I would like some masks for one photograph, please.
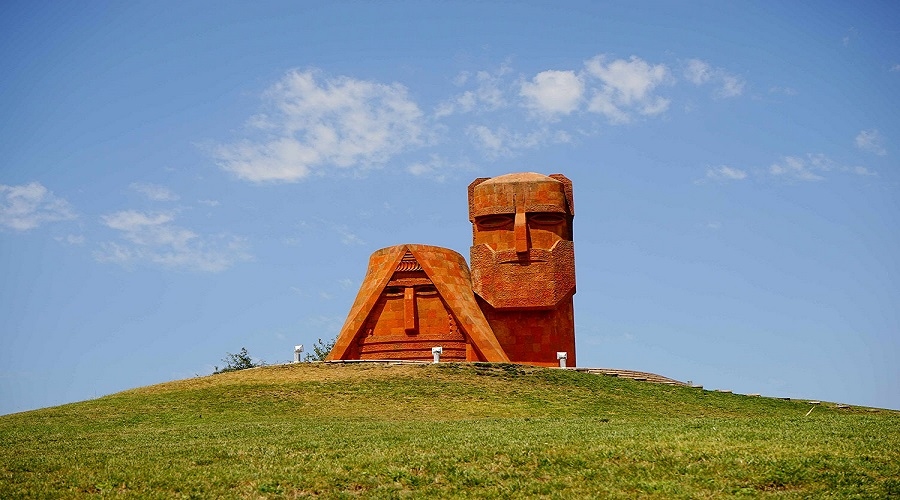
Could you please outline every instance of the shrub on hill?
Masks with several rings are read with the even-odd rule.
[[[239,353],[235,354],[231,353],[227,353],[227,356],[221,360],[227,364],[221,369],[217,366],[213,367],[215,368],[214,374],[222,373],[241,370],[264,365],[264,363],[254,363],[246,348],[243,346]]]
[[[331,341],[325,342],[320,338],[316,342],[312,347],[313,351],[314,352],[306,354],[305,361],[324,361],[333,348],[336,342],[336,338],[329,340]]]

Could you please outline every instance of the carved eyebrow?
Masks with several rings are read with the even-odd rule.
[[[557,224],[565,221],[565,217],[563,214],[553,213],[535,213],[531,214],[528,214],[527,217],[529,221],[540,225],[542,224],[546,225]]]
[[[490,229],[502,227],[513,222],[513,218],[511,215],[499,214],[494,215],[489,215],[480,217],[476,219],[476,224],[482,227]]]

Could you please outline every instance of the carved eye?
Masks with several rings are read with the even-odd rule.
[[[415,287],[416,294],[420,296],[426,296],[437,295],[437,291],[435,287],[431,285],[427,285],[423,286]]]
[[[389,297],[403,296],[404,294],[404,289],[401,287],[387,287],[384,291],[385,295]]]
[[[509,215],[490,215],[478,218],[476,222],[479,227],[485,229],[497,229],[502,228],[513,223],[513,217]]]
[[[529,215],[528,220],[531,223],[538,225],[554,225],[562,223],[565,221],[565,216],[561,214],[551,213],[537,213],[535,214]]]

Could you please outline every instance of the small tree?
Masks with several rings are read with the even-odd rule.
[[[315,361],[324,361],[333,348],[336,342],[336,337],[328,342],[324,342],[320,337],[312,347],[314,353],[308,353],[305,358],[306,362]]]
[[[221,373],[246,369],[261,366],[259,363],[254,363],[246,348],[242,347],[241,351],[237,354],[227,353],[227,356],[221,360],[227,364],[220,370],[218,366],[215,366],[215,373]]]

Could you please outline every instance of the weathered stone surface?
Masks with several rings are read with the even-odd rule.
[[[558,366],[557,352],[567,352],[567,366],[576,367],[573,301],[575,290],[574,245],[572,240],[574,209],[571,180],[560,174],[517,173],[475,180],[469,187],[469,218],[473,225],[473,244],[471,248],[471,275],[462,256],[446,248],[408,244],[377,250],[370,258],[368,272],[328,360],[431,359],[431,347],[442,346],[441,361],[508,361],[546,366]]]
[[[440,359],[447,361],[509,361],[472,295],[469,271],[462,256],[449,249],[425,245],[405,244],[378,250],[370,258],[368,272],[334,347],[328,359],[385,359],[432,360],[432,347],[440,346],[444,349]]]
[[[575,268],[572,224],[574,213],[571,181],[560,173],[550,176],[534,173],[515,173],[488,179],[477,179],[469,187],[469,218],[473,225],[473,244],[471,251],[473,289],[493,331],[511,361],[547,366],[557,366],[556,352],[568,352],[567,366],[576,366],[574,326],[573,296],[575,292]]]

